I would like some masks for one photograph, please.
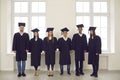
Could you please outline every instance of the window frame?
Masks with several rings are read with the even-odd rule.
[[[44,16],[45,18],[45,22],[46,20],[46,12],[44,13],[39,13],[41,12],[36,13],[32,13],[32,2],[45,2],[46,4],[46,0],[11,0],[11,5],[12,3],[11,8],[11,17],[12,15],[11,20],[11,24],[12,22],[11,26],[15,27],[17,26],[14,26],[14,17],[27,17],[28,19],[28,23],[32,21],[31,18],[35,16],[40,17],[40,16]],[[14,6],[15,1],[16,2],[28,2],[28,13],[14,13],[14,9],[15,11]],[[31,39],[32,36],[31,30],[32,28],[32,24],[28,24],[29,28],[28,26],[28,32],[30,36]],[[12,35],[14,35],[14,28],[12,30]],[[46,26],[46,21],[45,24]],[[46,6],[45,5],[45,7],[46,7]],[[28,16],[28,14],[29,14],[29,15]],[[42,26],[42,28],[43,28],[43,27]],[[46,27],[45,26],[45,28],[46,28]]]
[[[89,16],[90,18],[90,25],[91,27],[94,23],[94,16],[106,16],[107,18],[107,38],[106,36],[107,40],[107,50],[104,50],[102,51],[103,53],[110,52],[110,47],[111,49],[110,45],[111,47],[110,41],[111,43],[110,38],[110,26],[109,28],[110,24],[110,0],[76,0],[76,4],[78,2],[91,2],[89,4],[90,8],[88,13],[82,12],[84,13],[79,12],[78,13],[76,8],[76,24],[77,22],[77,17],[82,16],[82,17],[85,16]],[[94,13],[93,8],[94,10],[93,3],[94,2],[107,2],[107,13]],[[101,27],[100,26],[100,28],[101,28]]]

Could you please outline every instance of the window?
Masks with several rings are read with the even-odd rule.
[[[12,23],[13,29],[12,34],[13,34],[19,31],[19,28],[16,26],[18,26],[18,22],[24,22],[26,23],[25,32],[26,32],[30,33],[30,37],[33,37],[31,30],[35,28],[41,29],[40,30],[39,35],[41,36],[39,37],[43,39],[45,36],[45,32],[46,26],[45,28],[46,22],[46,15],[45,17],[46,11],[46,4],[45,0],[12,0]]]
[[[108,32],[109,34],[108,30],[109,32],[108,28],[109,30],[109,1],[107,0],[77,0],[76,3],[76,15],[77,13],[76,20],[76,24],[84,24],[84,26],[85,26],[83,31],[86,35],[90,36],[88,34],[88,30],[90,26],[94,26],[97,27],[96,32],[96,34],[100,36],[102,40],[102,51],[105,52],[109,51],[109,45],[110,47],[109,41],[110,43],[109,39],[108,35],[109,36]]]

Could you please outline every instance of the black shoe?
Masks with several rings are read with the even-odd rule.
[[[79,74],[84,75],[84,73],[82,72]]]
[[[96,74],[93,76],[97,78],[99,76]]]
[[[94,73],[93,73],[89,76],[94,76]]]
[[[63,72],[61,72],[60,75],[63,75]]]
[[[71,75],[70,71],[69,73],[68,71],[68,75]]]
[[[52,75],[49,76],[53,77],[53,73]]]
[[[18,77],[21,77],[21,73],[20,74],[19,72]]]
[[[23,75],[21,76],[26,77],[26,74],[24,73],[21,74]]]
[[[48,75],[49,78],[51,75]]]
[[[76,76],[80,76],[80,74],[78,73],[76,73]]]

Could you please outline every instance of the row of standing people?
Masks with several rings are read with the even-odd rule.
[[[16,58],[18,69],[18,77],[25,76],[26,76],[25,72],[25,68],[27,57],[27,52],[31,52],[31,66],[34,66],[35,70],[35,76],[39,75],[38,74],[38,66],[40,66],[41,60],[41,52],[44,51],[45,53],[45,64],[47,65],[48,75],[49,76],[53,76],[53,72],[55,63],[55,51],[58,50],[60,51],[60,56],[59,60],[60,68],[60,75],[63,75],[64,71],[63,69],[64,65],[67,65],[67,72],[70,76],[70,69],[71,61],[70,50],[74,50],[75,52],[75,60],[76,76],[84,75],[83,69],[83,65],[85,52],[88,52],[89,57],[88,58],[88,64],[92,64],[93,70],[93,74],[92,72],[91,76],[98,77],[99,59],[99,54],[101,54],[101,41],[100,37],[95,34],[95,31],[96,27],[91,27],[89,28],[90,34],[90,36],[88,44],[87,45],[87,40],[86,35],[82,33],[82,30],[84,26],[83,24],[77,25],[79,33],[73,35],[72,41],[67,35],[67,32],[70,30],[66,28],[61,29],[62,33],[62,37],[57,40],[57,38],[53,36],[53,32],[54,28],[47,28],[46,32],[48,32],[48,36],[44,38],[43,42],[42,39],[39,38],[39,33],[38,35],[39,30],[37,28],[31,31],[34,33],[34,38],[32,38],[29,42],[29,36],[28,34],[24,32],[25,23],[19,23],[18,25],[20,28],[20,32],[16,33],[15,33],[13,41],[13,49],[12,49],[16,54]]]

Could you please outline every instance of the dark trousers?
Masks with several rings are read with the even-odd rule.
[[[53,71],[54,69],[54,65],[49,64],[49,65],[47,65],[48,72],[50,70],[50,66],[51,66],[51,70]]]
[[[92,64],[93,70],[93,74],[98,75],[99,65],[99,56],[97,56],[97,58],[94,64]]]
[[[64,72],[64,65],[60,65],[61,74],[62,73]],[[70,73],[70,64],[68,64],[67,67],[67,72]]]
[[[93,73],[94,75],[98,75],[98,67],[99,69],[98,65],[93,65],[95,64],[92,65],[93,69]]]
[[[81,61],[75,60],[76,73],[83,73],[83,61]]]

